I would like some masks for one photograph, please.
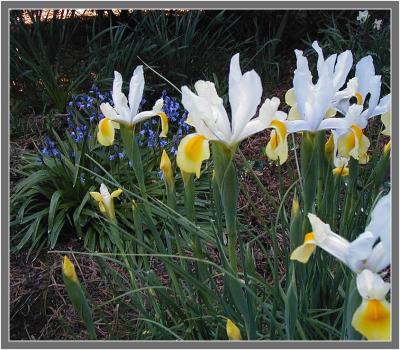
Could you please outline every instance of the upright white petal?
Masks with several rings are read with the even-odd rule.
[[[107,209],[110,205],[111,201],[111,196],[108,189],[106,185],[102,183],[100,187],[100,194],[101,194],[103,198],[104,205]]]
[[[136,68],[133,73],[131,80],[130,79],[129,93],[128,97],[129,101],[130,114],[132,119],[138,112],[139,106],[143,96],[144,87],[145,83],[143,70],[143,66],[139,64]]]
[[[129,123],[130,121],[130,111],[128,106],[127,99],[123,92],[122,91],[122,83],[123,85],[122,77],[120,73],[116,71],[114,71],[114,76],[112,93],[112,97],[114,104],[114,108],[119,116],[119,119],[121,119]]]
[[[349,245],[346,254],[346,258],[347,264],[354,272],[359,272],[365,268],[364,262],[370,255],[372,251],[372,247],[376,240],[372,233],[367,231],[361,234],[353,241]]]
[[[365,119],[369,119],[372,115],[376,115],[374,113],[380,99],[381,85],[381,77],[380,75],[376,75],[369,80],[369,87],[370,97],[368,105],[368,109],[363,112],[362,115]]]
[[[221,130],[216,127],[216,120],[220,118],[227,118],[225,109],[222,110],[218,108],[212,109],[211,106],[211,101],[197,95],[190,90],[186,85],[181,88],[182,92],[182,103],[184,107],[189,113],[187,123],[195,128],[198,133],[204,136],[209,140],[216,140],[228,143],[230,139],[230,132],[227,136],[225,133],[225,129]],[[218,113],[218,110],[225,114],[223,116],[213,115],[214,113]]]
[[[372,117],[376,115],[381,115],[391,110],[391,94],[387,94],[389,95],[386,95],[380,99],[379,103],[375,109],[373,114],[370,116]]]
[[[236,140],[250,119],[254,116],[261,101],[262,89],[261,79],[257,73],[253,70],[242,75],[239,62],[239,54],[235,54],[231,60],[229,78],[229,100],[232,112],[232,141]]]
[[[369,91],[369,82],[372,77],[375,76],[375,70],[372,57],[369,55],[365,57],[363,57],[358,63],[357,62],[355,75],[358,81],[358,92],[362,95],[363,99],[364,100]]]
[[[371,213],[371,219],[365,230],[372,232],[375,238],[376,239],[380,238],[386,251],[390,256],[391,248],[391,192],[381,198],[377,203]]]
[[[219,97],[215,87],[214,83],[207,81],[201,81],[203,80],[195,82],[195,88],[199,96],[207,101],[207,105],[210,109],[208,115],[212,121],[212,125],[215,125],[217,129],[221,131],[226,137],[226,139],[229,139],[231,132],[231,127],[229,119],[225,109],[223,105],[223,100]]]
[[[371,253],[368,257],[365,263],[366,268],[374,272],[379,272],[385,269],[391,264],[391,260],[390,253],[384,247],[383,243],[379,241],[373,248]]]
[[[328,110],[331,105],[334,96],[333,83],[332,78],[327,71],[326,73],[319,77],[318,81],[314,89],[314,94],[313,99],[311,103],[311,113],[308,117],[306,114],[306,118],[310,120],[312,124],[313,131],[317,130],[322,120],[324,119],[326,111]]]
[[[333,86],[334,84],[334,90],[336,91],[340,89],[345,83],[353,63],[353,58],[352,54],[350,50],[346,50],[346,51],[342,53],[338,56],[336,65],[335,66]]]
[[[309,100],[311,96],[313,87],[312,78],[311,72],[310,72],[307,59],[303,56],[303,52],[299,50],[295,50],[297,61],[297,67],[294,73],[293,85],[296,97],[297,105],[304,120],[307,112],[310,109],[309,104],[310,106]]]

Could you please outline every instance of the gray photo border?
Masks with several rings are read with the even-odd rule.
[[[335,341],[247,341],[239,342],[217,341],[69,341],[10,341],[9,336],[9,167],[9,117],[9,95],[9,10],[21,8],[132,8],[154,9],[173,8],[198,9],[280,9],[284,10],[295,9],[382,9],[391,10],[392,78],[391,90],[393,98],[392,107],[398,116],[399,106],[399,79],[399,3],[394,1],[279,1],[127,1],[4,1],[1,4],[1,46],[2,50],[1,61],[2,78],[1,82],[2,90],[1,146],[2,166],[3,174],[1,182],[2,198],[1,226],[2,230],[1,241],[2,245],[1,260],[2,281],[1,290],[1,303],[3,310],[1,317],[1,347],[13,349],[33,348],[44,349],[54,348],[67,349],[79,349],[88,348],[92,349],[117,348],[192,348],[196,349],[211,348],[230,348],[234,349],[245,348],[294,348],[298,349],[319,348],[333,349],[335,348],[374,349],[378,348],[391,349],[399,347],[399,237],[399,171],[398,167],[399,161],[399,118],[393,118],[392,153],[391,165],[392,193],[392,231],[397,234],[392,234],[392,263],[391,267],[392,277],[392,333],[393,338],[391,342]]]

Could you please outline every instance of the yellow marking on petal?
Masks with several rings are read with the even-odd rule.
[[[288,156],[287,132],[286,125],[281,121],[277,120],[273,120],[269,126],[275,129],[271,133],[271,138],[267,145],[265,150],[266,154],[270,159],[275,160],[279,160],[280,164],[283,164],[287,160]]]
[[[241,336],[240,329],[229,319],[227,319],[226,328],[227,335],[229,339],[234,341],[241,340]]]
[[[338,142],[338,151],[340,156],[348,158],[350,155],[351,150],[355,147],[355,137],[352,131],[349,132],[339,137]]]
[[[115,198],[119,196],[123,191],[123,190],[119,188],[119,189],[116,190],[112,192],[110,196],[111,198]]]
[[[103,202],[103,198],[101,194],[98,192],[90,192],[90,194],[94,200],[96,200],[98,202]]]
[[[195,174],[198,178],[200,175],[201,165],[204,160],[209,159],[210,153],[208,141],[203,135],[197,134],[191,134],[184,137],[181,141],[178,147],[177,158],[177,164],[181,171],[185,172],[189,174]]]
[[[168,129],[169,131],[168,119],[167,115],[163,112],[159,112],[157,115],[159,116],[161,120],[161,124],[162,130],[159,136],[162,137],[167,137]]]
[[[355,96],[357,100],[357,104],[360,105],[364,104],[363,103],[363,95],[362,97],[361,93],[357,92],[356,91]]]
[[[296,97],[294,88],[292,88],[288,90],[285,95],[285,101],[288,106],[293,107],[296,103]]]
[[[390,305],[386,300],[379,300],[373,299],[371,300],[363,300],[361,304],[354,313],[352,320],[352,326],[359,332],[369,340],[374,340],[389,341],[391,336],[391,328]]]
[[[369,139],[364,135],[361,128],[356,125],[352,125],[349,132],[339,137],[338,142],[338,151],[340,156],[348,158],[351,156],[355,159],[359,160],[360,164],[365,164],[369,159],[367,152],[370,145]]]
[[[280,140],[282,140],[286,137],[287,131],[286,125],[281,121],[277,120],[272,120],[270,127],[272,127],[276,130],[278,135],[279,135]]]
[[[186,145],[185,150],[185,152],[186,156],[192,159],[196,159],[199,156],[203,142],[203,141],[207,139],[202,135],[195,135],[197,136],[191,138]]]
[[[103,118],[100,122],[98,128],[97,138],[98,142],[104,146],[109,146],[113,144],[115,133],[113,122],[108,118]]]
[[[76,283],[77,282],[79,282],[78,278],[76,274],[75,268],[73,264],[70,259],[66,256],[64,256],[62,267],[62,271],[65,277],[69,280]]]
[[[304,243],[311,241],[314,241],[315,240],[315,236],[314,232],[310,232],[306,234],[304,238]]]
[[[334,140],[332,132],[329,137],[327,142],[325,144],[325,154],[328,160],[333,160],[334,146]]]
[[[333,175],[344,176],[348,176],[349,174],[349,168],[344,166],[342,167],[337,167],[332,170],[333,174]]]
[[[361,141],[361,139],[363,134],[362,129],[358,126],[354,124],[351,127],[352,130],[355,136],[358,140],[360,143]]]

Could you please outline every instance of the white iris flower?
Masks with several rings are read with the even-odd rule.
[[[143,95],[144,87],[145,83],[143,71],[143,66],[137,66],[130,81],[128,99],[122,91],[122,75],[118,72],[114,70],[114,79],[113,83],[112,96],[114,107],[107,103],[101,103],[100,108],[105,117],[100,121],[97,136],[99,143],[105,146],[109,146],[113,144],[115,132],[114,129],[119,127],[119,123],[131,127],[138,123],[155,116],[159,116],[161,119],[162,131],[160,136],[165,137],[168,131],[168,119],[165,113],[162,111],[163,103],[162,99],[157,100],[152,110],[138,113],[139,108]]]

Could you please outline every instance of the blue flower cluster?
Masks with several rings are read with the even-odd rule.
[[[92,135],[88,133],[88,126],[84,124],[75,124],[70,117],[67,119],[68,125],[69,130],[70,128],[70,135],[72,138],[76,143],[80,143],[85,137],[87,134],[91,139]]]
[[[113,150],[114,148],[114,153],[111,153],[109,156],[109,160],[112,161],[116,159],[123,159],[125,156],[124,152],[121,152],[118,145],[114,145]]]
[[[67,112],[68,116],[67,119],[69,131],[71,136],[76,143],[80,143],[87,135],[90,138],[94,136],[90,134],[88,124],[96,123],[105,117],[99,110],[99,105],[104,102],[112,103],[111,92],[101,92],[98,87],[94,86],[89,90],[88,94],[72,95],[72,100],[67,103]],[[86,119],[83,123],[75,122],[77,119],[75,111],[79,111],[81,115],[88,117],[90,123],[86,124]]]
[[[105,117],[99,111],[99,105],[104,102],[113,105],[111,94],[111,92],[104,92],[100,91],[98,87],[94,86],[90,89],[88,94],[73,95],[72,100],[68,102],[67,107],[67,112],[70,117],[74,115],[74,108],[80,112],[86,114],[89,118],[90,123],[97,122]]]
[[[59,151],[55,145],[54,141],[53,141],[48,137],[46,137],[44,141],[44,146],[39,154],[39,157],[38,162],[42,164],[44,163],[44,161],[43,157],[47,157],[61,159],[61,155],[60,155]]]
[[[172,144],[170,152],[175,155],[177,151],[177,147],[181,139],[189,132],[190,126],[186,123],[187,111],[182,111],[182,106],[175,98],[168,96],[165,90],[162,92],[163,104],[163,110],[166,114],[169,120],[170,131],[174,134],[172,141]],[[149,148],[153,148],[157,146],[164,149],[167,145],[167,140],[160,138],[156,129],[159,122],[157,118],[152,118],[144,123],[139,135],[139,144],[144,145]]]

